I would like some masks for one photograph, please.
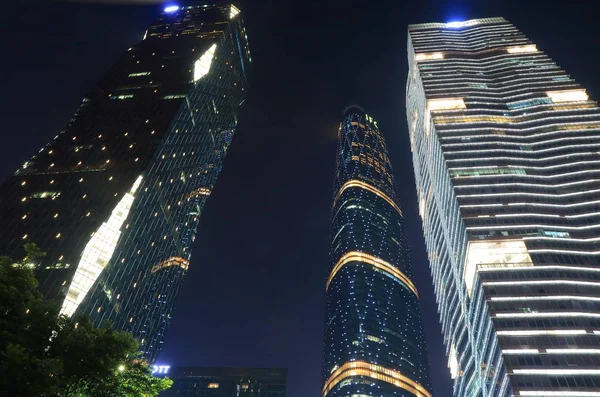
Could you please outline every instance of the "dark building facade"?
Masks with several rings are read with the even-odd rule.
[[[110,319],[116,328],[133,332],[149,360],[154,360],[159,351],[176,294],[187,269],[201,211],[215,184],[237,124],[238,109],[244,100],[250,55],[247,38],[239,9],[232,5],[222,6],[189,5],[184,7],[169,7],[147,31],[143,40],[127,50],[85,98],[65,129],[22,166],[0,189],[0,219],[5,227],[0,230],[0,253],[22,258],[23,243],[37,243],[48,255],[35,266],[43,294],[62,302],[62,314],[89,313],[96,325]]]
[[[175,367],[155,376],[167,376],[174,381],[171,388],[159,394],[160,397],[285,397],[286,391],[287,369],[273,368],[229,368],[217,367],[213,368],[207,367]]]
[[[326,285],[326,320],[322,377],[322,397],[361,396],[409,396],[430,397],[431,387],[428,362],[417,291],[413,283],[409,251],[402,212],[397,203],[393,176],[385,142],[375,120],[358,107],[353,106],[347,109],[340,127],[331,223],[330,260],[329,275]]]

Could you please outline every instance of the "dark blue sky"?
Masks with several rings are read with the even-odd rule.
[[[240,123],[220,180],[204,210],[188,276],[181,291],[160,362],[171,365],[226,366],[280,366],[289,368],[288,397],[320,396],[319,382],[327,257],[329,209],[331,204],[336,131],[343,108],[352,103],[360,104],[377,119],[387,139],[402,205],[406,218],[426,331],[436,397],[447,397],[452,394],[418,214],[405,116],[404,99],[406,73],[406,24],[411,23],[457,20],[493,16],[507,17],[588,89],[593,99],[600,90],[599,61],[600,36],[593,1],[495,1],[487,0],[341,1],[243,0],[236,3],[243,11],[253,58],[249,96],[241,111]],[[102,4],[90,2],[18,2],[2,12],[3,35],[0,67],[2,134],[0,178],[5,178],[64,127],[83,96],[120,53],[142,37],[145,29],[162,8],[155,4]]]

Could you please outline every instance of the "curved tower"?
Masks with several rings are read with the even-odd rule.
[[[361,396],[407,396],[430,397],[430,377],[425,343],[418,302],[418,292],[414,286],[402,212],[397,203],[392,170],[383,136],[379,130],[376,122],[358,106],[347,107],[340,126],[331,225],[330,262],[326,290],[326,324],[324,342],[324,358],[322,372],[322,397]]]

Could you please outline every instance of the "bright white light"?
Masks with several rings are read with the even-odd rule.
[[[476,25],[480,23],[481,22],[477,19],[473,20],[463,21],[455,21],[447,23],[444,25],[448,28],[459,28],[463,27]]]
[[[547,354],[600,354],[600,349],[546,349]]]
[[[536,52],[538,51],[536,45],[530,44],[532,45],[526,45],[509,47],[507,48],[507,52],[512,54],[513,53],[527,53]]]
[[[108,220],[102,224],[94,234],[85,247],[70,286],[62,307],[60,313],[69,317],[72,316],[112,257],[121,233],[120,230],[127,217],[135,198],[134,195],[142,180],[142,176],[139,176],[128,193],[126,193],[113,210]]]
[[[506,349],[502,350],[502,354],[557,354],[564,355],[562,354],[577,355],[589,355],[600,354],[600,349],[578,349],[574,348],[572,349],[546,349],[545,351],[536,349]]]
[[[233,5],[231,5],[230,8],[230,19],[234,18],[236,16],[240,13],[240,10],[236,7]]]
[[[194,73],[194,83],[200,79],[208,73],[215,53],[216,48],[216,44],[214,44],[195,62]]]
[[[595,301],[600,301],[600,297],[583,296],[565,295],[551,295],[549,296],[518,296],[512,297],[508,296],[504,297],[489,297],[493,301],[531,301],[542,300],[579,300],[586,301],[584,300]]]
[[[539,350],[537,349],[504,349],[503,351],[502,349],[502,354],[535,354],[539,353]]]
[[[164,12],[168,13],[172,13],[177,12],[180,8],[179,6],[173,5],[171,6],[167,6],[164,10]]]
[[[600,369],[513,369],[513,373],[518,374],[544,375],[576,375],[593,374],[595,375],[600,374]]]
[[[125,370],[125,366],[123,365],[119,365],[118,369],[121,373],[122,372]]]
[[[551,98],[552,102],[556,103],[567,102],[582,101],[586,101],[590,98],[587,94],[585,89],[577,89],[573,90],[549,91],[545,93]]]
[[[428,137],[429,134],[431,118],[431,112],[434,111],[445,110],[466,109],[466,106],[462,98],[443,98],[441,99],[433,99],[427,100],[426,110],[425,114],[424,123],[425,132]]]
[[[526,280],[522,281],[501,281],[487,282],[483,282],[483,285],[487,286],[490,285],[501,285],[505,286],[516,285],[554,285],[559,284],[580,285],[600,287],[600,283],[596,282],[586,281],[562,280]]]
[[[519,391],[517,396],[552,396],[573,397],[600,397],[600,392],[573,391]]]
[[[527,336],[550,335],[584,335],[588,332],[585,330],[509,330],[505,331],[497,331],[497,336]]]
[[[485,265],[486,268],[523,267],[529,267],[533,266],[528,250],[523,240],[516,240],[486,241],[471,241],[468,246],[467,253],[467,259],[463,274],[464,281],[469,295],[470,295],[475,276],[479,265]]]
[[[544,318],[549,317],[583,317],[600,318],[600,313],[580,312],[510,312],[508,313],[497,313],[492,317],[500,318],[511,317],[515,318],[538,317]]]

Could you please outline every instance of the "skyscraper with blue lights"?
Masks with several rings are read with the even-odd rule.
[[[393,176],[385,142],[375,120],[358,107],[352,106],[346,110],[339,131],[339,135],[331,226],[329,275],[326,284],[326,321],[322,375],[322,397],[363,396],[393,396],[430,397],[431,391],[428,362],[419,306],[418,293],[413,283],[410,258],[402,212],[397,203]]]
[[[419,204],[451,376],[454,380],[454,396],[511,397],[523,396],[600,397],[600,225],[600,150],[600,109],[583,88],[522,33],[504,18],[486,18],[459,22],[410,25],[408,31],[409,72],[407,86],[407,114]]]
[[[247,38],[239,9],[232,5],[168,6],[158,20],[150,26],[142,40],[127,50],[85,98],[65,129],[24,164],[0,189],[0,219],[5,227],[0,230],[0,253],[19,258],[24,242],[37,243],[48,256],[34,264],[43,294],[62,303],[62,313],[70,316],[77,312],[90,314],[95,325],[110,320],[115,328],[132,332],[138,339],[147,358],[153,361],[159,352],[177,292],[190,263],[191,250],[202,209],[215,184],[237,125],[237,112],[245,97],[250,56]]]

